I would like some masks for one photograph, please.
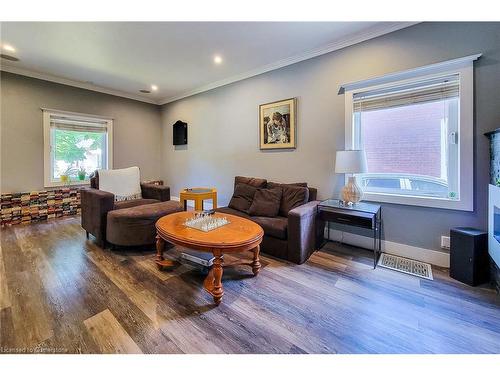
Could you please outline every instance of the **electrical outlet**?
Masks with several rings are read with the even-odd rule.
[[[450,237],[448,236],[441,236],[441,248],[446,249],[450,249]]]

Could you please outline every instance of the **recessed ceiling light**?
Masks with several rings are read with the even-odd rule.
[[[223,61],[221,56],[217,55],[215,55],[213,60],[215,64],[221,64],[222,62]]]
[[[153,91],[157,91],[158,90],[158,86],[157,86],[153,84],[152,86],[151,84],[151,90]]]
[[[4,43],[2,46],[2,49],[9,52],[15,52],[16,50],[13,46]]]
[[[150,92],[150,91],[146,89],[145,89],[138,90],[142,93],[144,93],[149,94]]]

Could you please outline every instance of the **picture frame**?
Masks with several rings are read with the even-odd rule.
[[[286,149],[296,149],[296,118],[297,98],[291,98],[259,105],[259,142],[261,150]]]

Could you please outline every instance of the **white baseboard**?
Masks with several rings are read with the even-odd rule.
[[[203,205],[203,206],[205,210],[209,210],[213,208],[213,206],[212,202],[206,201],[205,201]],[[187,201],[187,206],[191,208],[195,208],[194,207],[193,201]],[[180,198],[175,196],[171,196],[170,199],[174,201],[180,201]]]
[[[449,268],[450,260],[449,253],[413,246],[405,244],[382,240],[381,247],[383,252],[420,261],[443,267]],[[373,238],[347,232],[343,232],[335,229],[330,229],[330,239],[336,241],[340,241],[347,244],[371,250],[373,249]],[[326,236],[328,232],[326,227],[325,232]]]

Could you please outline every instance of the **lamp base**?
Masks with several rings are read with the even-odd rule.
[[[348,204],[352,203],[353,204],[358,202],[362,199],[363,193],[363,192],[356,182],[356,177],[352,176],[354,177],[349,177],[348,182],[343,188],[341,192],[341,196],[343,201]]]

